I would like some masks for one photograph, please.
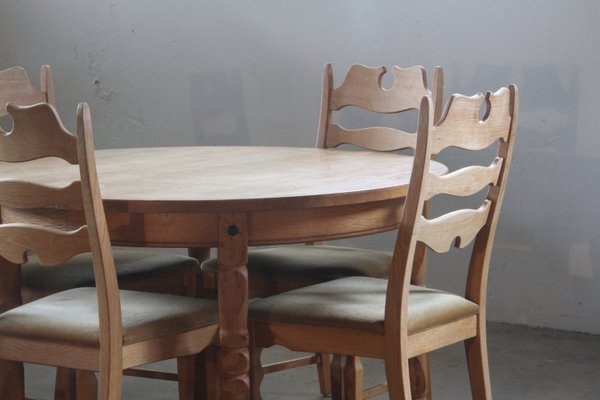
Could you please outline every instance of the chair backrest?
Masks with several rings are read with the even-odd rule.
[[[0,226],[0,256],[15,264],[26,263],[28,251],[35,253],[42,265],[50,267],[58,265],[78,254],[91,251],[98,297],[100,328],[101,364],[114,361],[122,352],[122,328],[120,302],[115,268],[97,176],[93,149],[91,119],[88,106],[84,103],[79,104],[77,114],[77,137],[65,129],[53,106],[46,102],[28,106],[7,105],[6,109],[13,119],[13,130],[5,135],[0,135],[0,160],[11,173],[0,174],[0,206],[3,216]],[[65,186],[59,187],[36,181],[36,169],[41,166],[33,160],[54,156],[79,167],[79,178]],[[72,227],[73,222],[62,224],[48,224],[44,214],[54,215],[57,209],[84,209],[85,225]],[[42,167],[46,174],[53,164],[44,163]]]
[[[39,90],[32,85],[27,73],[22,67],[18,66],[13,67],[0,71],[0,117],[7,114],[6,104],[11,103],[19,105],[31,105],[42,102],[46,102],[55,106],[55,99],[51,69],[49,65],[42,65],[40,72],[40,88]]]
[[[431,97],[423,98],[419,119],[418,140],[409,189],[403,212],[390,273],[386,303],[386,335],[401,335],[406,324],[410,276],[418,242],[422,243],[435,252],[448,252],[452,244],[462,249],[474,241],[467,278],[465,297],[480,306],[480,313],[485,320],[485,302],[488,272],[491,250],[512,156],[517,119],[518,95],[516,86],[512,85],[496,92],[467,97],[459,95],[452,96],[440,121],[435,123],[431,111],[433,107]],[[489,166],[472,165],[451,172],[441,177],[428,173],[432,156],[449,147],[473,151],[483,150],[497,144],[496,155]],[[432,219],[427,219],[423,214],[424,203],[436,195],[443,194],[470,199],[487,187],[487,195],[479,209],[457,209]],[[481,122],[478,115],[483,102],[487,103],[487,111]]]
[[[373,68],[356,64],[351,66],[342,84],[338,88],[333,88],[333,74],[331,64],[326,64],[324,68],[321,110],[317,142],[317,147],[324,148],[334,148],[346,143],[367,149],[381,151],[392,151],[407,148],[414,148],[416,144],[416,134],[388,127],[372,127],[360,129],[347,129],[331,121],[333,112],[338,111],[347,106],[354,106],[371,112],[385,114],[395,114],[405,111],[419,109],[421,100],[425,95],[432,95],[436,106],[436,114],[438,118],[441,111],[443,80],[443,73],[440,67],[436,67],[431,92],[428,88],[426,74],[424,67],[416,66],[404,69],[394,66],[391,70],[394,80],[392,88],[388,90],[381,87],[382,76],[388,71],[384,66]]]

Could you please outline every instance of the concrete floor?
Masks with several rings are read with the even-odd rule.
[[[600,336],[589,335],[502,324],[490,323],[488,333],[488,343],[493,394],[495,400],[555,400],[600,399]],[[432,363],[433,396],[437,400],[470,399],[468,380],[462,345],[457,345],[433,353],[431,357]],[[290,371],[286,371],[266,376],[262,390],[264,400],[298,399],[313,400],[320,399],[314,368],[310,366]],[[177,398],[176,383],[126,377],[124,382],[123,399],[142,400],[164,400]],[[48,367],[26,365],[27,396],[37,399],[52,399],[53,370]],[[375,360],[364,360],[366,385],[377,383],[384,375],[382,362]],[[286,356],[288,351],[279,348],[264,352],[264,362]],[[173,369],[174,363],[170,361],[160,364],[164,369]],[[387,399],[386,394],[375,399]]]

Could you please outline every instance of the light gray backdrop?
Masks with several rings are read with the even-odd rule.
[[[446,97],[453,92],[472,94],[512,83],[520,85],[521,103],[517,146],[493,258],[490,278],[489,319],[595,333],[600,333],[600,247],[599,176],[600,131],[598,127],[600,43],[600,1],[535,1],[531,0],[487,1],[399,0],[387,1],[180,1],[4,0],[0,4],[0,69],[22,64],[37,83],[40,64],[53,66],[58,108],[68,127],[73,128],[76,103],[84,100],[91,104],[97,148],[147,146],[196,145],[262,145],[313,146],[319,110],[322,65],[331,61],[338,79],[351,64],[412,66],[419,63],[430,71],[438,64],[446,70]],[[462,272],[452,265],[442,266],[434,256],[430,281],[458,288]],[[378,248],[391,248],[391,234],[351,242]]]

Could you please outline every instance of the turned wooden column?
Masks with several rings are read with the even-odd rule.
[[[219,238],[218,257],[220,266],[218,276],[218,292],[220,327],[220,351],[221,381],[221,398],[225,400],[249,399],[249,354],[248,350],[249,338],[247,326],[248,292],[248,278],[246,265],[247,261],[248,246],[247,215],[243,213],[225,213],[220,215],[219,224]]]

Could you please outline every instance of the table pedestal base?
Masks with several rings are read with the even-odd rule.
[[[240,400],[249,398],[249,354],[248,350],[249,340],[247,325],[248,295],[248,276],[246,267],[248,250],[247,217],[245,213],[221,214],[219,222],[219,240],[218,257],[220,266],[218,274],[218,293],[220,325],[220,347],[219,362],[221,369],[221,399],[226,400]]]

